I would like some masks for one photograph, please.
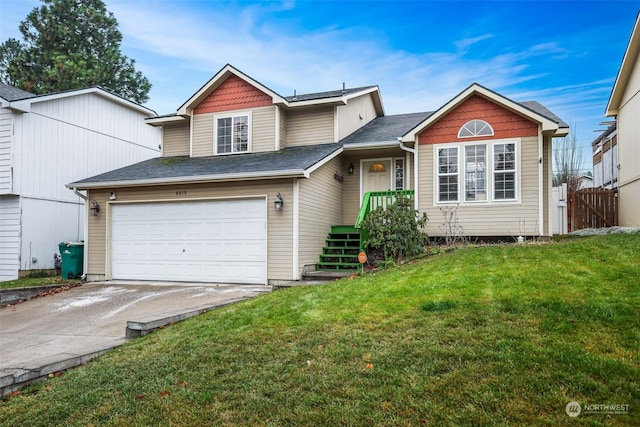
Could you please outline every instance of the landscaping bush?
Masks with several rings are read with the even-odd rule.
[[[395,202],[385,207],[379,207],[369,213],[361,225],[368,233],[368,237],[364,242],[365,247],[369,250],[382,252],[385,260],[393,260],[397,265],[404,259],[418,255],[422,253],[427,242],[427,234],[421,231],[428,219],[425,213],[420,214],[413,206],[413,200],[400,194]]]

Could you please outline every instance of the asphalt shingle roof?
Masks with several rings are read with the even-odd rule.
[[[394,115],[378,117],[348,136],[339,141],[347,147],[349,144],[397,141],[397,137],[401,137],[430,116],[432,112],[417,113]]]
[[[537,101],[527,101],[525,102],[519,102],[519,104],[532,111],[543,116],[559,125],[559,127],[563,128],[567,128],[570,126],[552,112]]]
[[[36,96],[36,95],[4,83],[0,83],[0,97],[10,102],[23,99],[31,98]]]
[[[72,183],[68,186],[83,188],[84,184],[96,184],[114,182],[124,183],[145,180],[154,180],[165,179],[169,181],[175,181],[181,178],[197,180],[200,176],[214,179],[219,176],[221,179],[230,174],[237,175],[276,171],[283,172],[298,173],[308,169],[343,146],[338,143],[286,148],[276,152],[252,153],[222,156],[192,157],[184,156],[155,158]]]
[[[353,88],[349,88],[342,90],[337,90],[321,92],[297,95],[284,97],[288,102],[295,102],[315,100],[345,96],[360,92],[366,90],[372,89],[378,86],[367,86],[365,87]]]

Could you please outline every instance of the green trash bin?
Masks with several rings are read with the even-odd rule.
[[[59,245],[59,249],[61,256],[62,267],[61,270],[61,274],[63,278],[72,279],[81,277],[83,273],[83,266],[84,244],[83,242],[61,242]]]

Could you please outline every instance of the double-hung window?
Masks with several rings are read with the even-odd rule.
[[[487,146],[483,144],[481,145],[468,145],[464,147],[465,187],[465,201],[487,201],[487,165],[486,161],[487,153]]]
[[[438,163],[437,167],[438,171],[438,182],[437,186],[438,200],[440,202],[454,202],[458,201],[458,147],[448,147],[437,149]]]
[[[518,179],[517,142],[511,142],[483,143],[476,142],[472,143],[449,144],[443,148],[435,147],[434,151],[436,158],[437,177],[436,188],[436,202],[441,203],[459,202],[463,203],[516,201],[518,197]]]
[[[493,144],[493,172],[494,200],[516,200],[516,145],[513,143],[507,143],[505,144]]]
[[[240,153],[249,151],[249,131],[250,121],[248,115],[239,115],[235,116],[223,117],[216,118],[216,153],[221,154]]]

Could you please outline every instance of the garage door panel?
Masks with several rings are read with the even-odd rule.
[[[220,201],[149,203],[114,205],[112,213],[111,252],[112,278],[119,279],[223,282],[234,283],[266,283],[266,203],[264,199],[238,199]]]

